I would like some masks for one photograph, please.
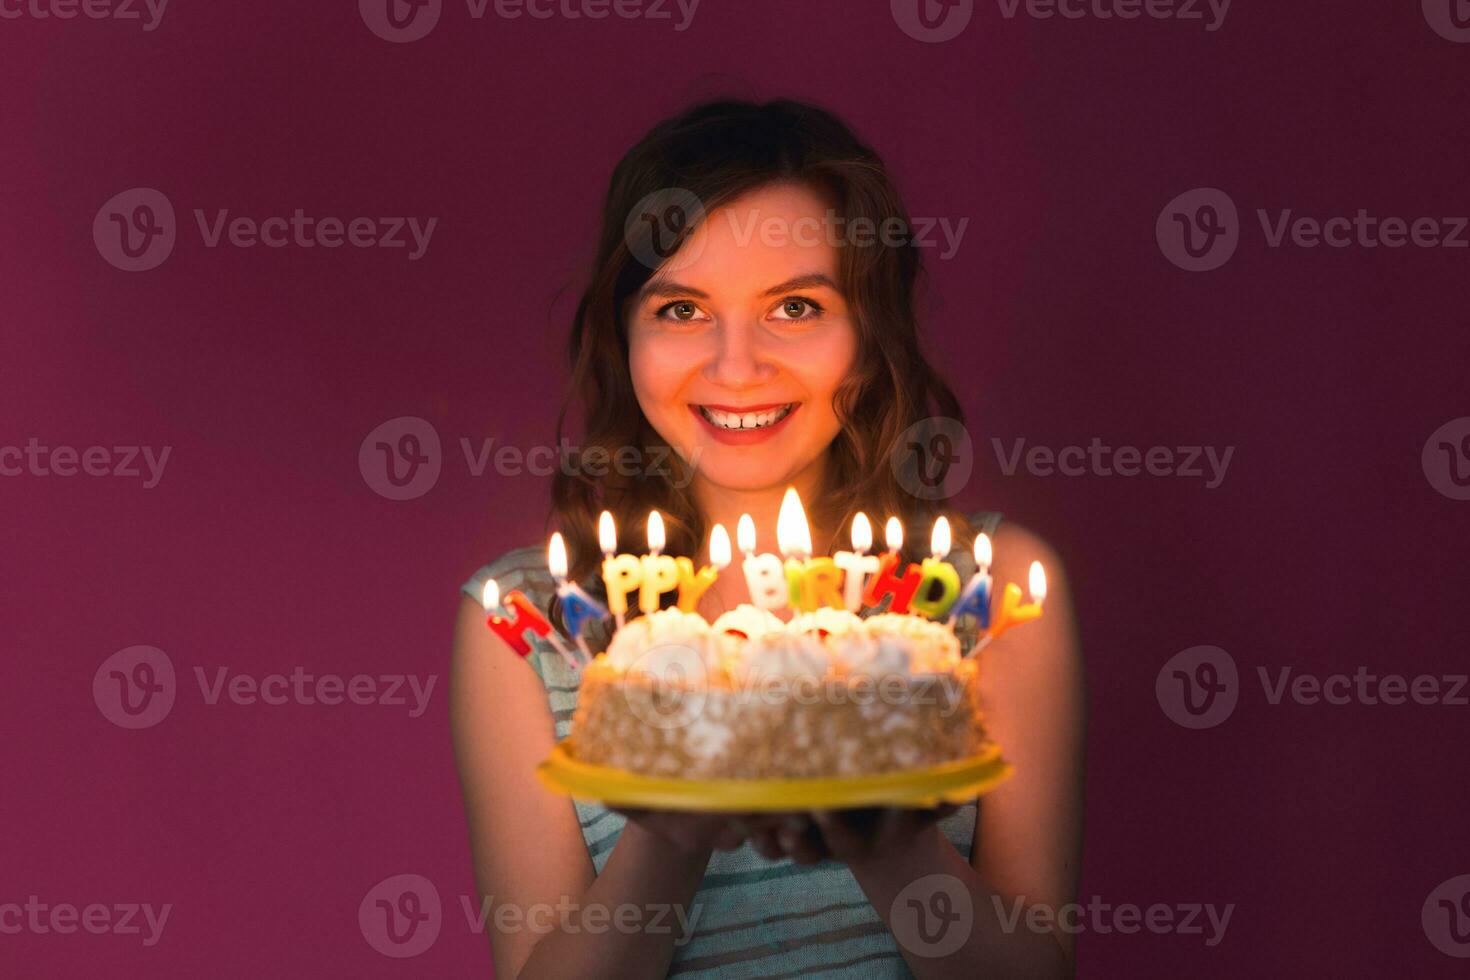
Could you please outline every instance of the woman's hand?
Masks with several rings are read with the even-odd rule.
[[[716,850],[733,850],[740,847],[756,828],[763,826],[762,818],[767,815],[687,812],[680,811],[620,808],[612,807],[614,811],[682,852],[695,853]]]
[[[873,808],[760,815],[750,828],[752,845],[769,861],[788,857],[798,864],[812,864],[829,859],[849,864],[892,855],[903,850],[921,833],[943,818],[957,811],[957,807],[948,804],[929,809],[895,808]]]

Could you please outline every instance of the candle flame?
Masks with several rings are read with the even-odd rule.
[[[982,532],[976,536],[974,543],[974,556],[978,571],[983,572],[987,571],[993,560],[993,549],[991,541],[988,535]]]
[[[873,539],[872,528],[868,518],[863,512],[858,512],[853,519],[851,531],[851,538],[854,550],[862,555],[871,549]]]
[[[615,553],[617,545],[616,529],[612,514],[605,510],[600,513],[598,530],[600,548],[604,555],[610,557]]]
[[[710,563],[717,570],[723,569],[730,564],[732,558],[730,539],[728,533],[722,524],[716,523],[712,528],[709,547]]]
[[[783,498],[778,516],[777,527],[777,536],[778,546],[783,555],[793,555],[804,558],[810,556],[812,551],[812,541],[809,527],[798,495],[794,487],[788,487]]]
[[[491,613],[499,605],[500,593],[498,584],[493,578],[486,580],[482,594],[482,604],[484,609],[487,613]]]
[[[897,517],[890,517],[885,526],[885,541],[889,550],[895,552],[901,550],[903,542],[903,526]]]
[[[647,526],[648,545],[652,554],[659,555],[666,544],[666,536],[664,522],[660,513],[656,509],[650,513]]]
[[[942,515],[936,519],[931,537],[931,554],[934,559],[940,559],[948,554],[952,546],[952,535],[948,518]]]
[[[1047,580],[1042,564],[1038,561],[1032,561],[1029,570],[1029,586],[1032,602],[1039,606],[1044,603],[1047,593]]]
[[[749,514],[742,514],[737,523],[737,540],[738,546],[742,553],[749,554],[754,551],[756,543],[756,535],[754,523]]]
[[[567,552],[564,539],[560,532],[555,532],[551,536],[548,548],[548,567],[553,578],[559,581],[566,577],[568,568]]]

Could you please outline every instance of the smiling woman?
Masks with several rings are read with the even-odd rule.
[[[603,588],[592,572],[603,554],[640,552],[651,510],[663,514],[665,556],[708,565],[705,544],[714,525],[754,527],[742,550],[772,551],[784,490],[794,486],[808,506],[814,554],[829,554],[859,510],[927,529],[942,511],[968,540],[971,527],[995,535],[995,581],[1018,580],[1041,559],[1051,574],[1046,617],[1019,639],[1004,638],[973,662],[988,729],[1016,764],[1018,775],[984,800],[946,809],[731,814],[625,811],[553,796],[533,778],[534,769],[571,730],[573,714],[598,702],[591,673],[572,672],[544,641],[522,661],[486,627],[479,599],[490,578],[549,608],[560,626],[559,591],[540,548],[511,551],[464,584],[450,701],[480,893],[516,908],[563,900],[572,916],[539,931],[492,935],[497,976],[956,976],[1057,976],[1070,972],[1071,936],[1062,931],[1008,928],[995,908],[1057,909],[1074,898],[1080,837],[1081,673],[1065,573],[1042,541],[992,514],[954,514],[894,465],[915,426],[936,415],[960,424],[958,401],[921,352],[915,301],[922,264],[905,210],[880,158],[833,115],[810,105],[781,101],[702,104],[657,126],[630,150],[613,172],[594,268],[572,323],[570,398],[558,426],[558,444],[570,439],[568,416],[580,409],[582,456],[665,451],[674,474],[567,465],[553,477],[553,512],[571,558],[568,580]],[[840,753],[862,752],[867,718],[843,731],[764,726],[748,754],[802,761],[803,739]],[[640,929],[589,934],[574,919],[652,903],[691,908],[691,936]],[[724,574],[689,602],[708,623],[750,599],[744,577]],[[624,540],[599,541],[598,516],[606,509]],[[620,711],[601,746],[618,748]],[[957,736],[978,736],[978,714]],[[974,573],[964,549],[955,564]],[[822,226],[865,233],[821,234]]]

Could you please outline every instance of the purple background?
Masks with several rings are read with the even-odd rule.
[[[1419,463],[1429,433],[1469,410],[1466,375],[1470,251],[1267,247],[1254,211],[1444,217],[1470,213],[1463,120],[1470,49],[1431,32],[1418,3],[1236,2],[1218,32],[1197,21],[1006,18],[988,1],[956,40],[927,45],[904,34],[884,1],[703,2],[687,32],[664,20],[475,20],[454,0],[427,39],[390,45],[367,30],[353,3],[214,5],[177,0],[155,32],[117,21],[0,20],[0,333],[0,444],[172,446],[163,481],[27,475],[0,479],[6,529],[0,901],[173,903],[161,943],[144,949],[138,936],[0,935],[0,959],[29,976],[283,976],[483,976],[489,956],[459,908],[473,886],[445,713],[444,678],[458,583],[490,556],[541,539],[546,481],[468,472],[459,439],[532,447],[549,441],[562,383],[562,342],[610,166],[650,124],[696,97],[718,93],[811,98],[840,112],[887,157],[915,215],[971,220],[956,257],[931,261],[929,322],[970,417],[977,465],[964,502],[1002,509],[1046,535],[1069,560],[1087,652],[1091,702],[1084,899],[1237,905],[1223,944],[1207,949],[1198,935],[1082,935],[1082,976],[1459,975],[1464,964],[1433,949],[1419,922],[1422,902],[1442,880],[1470,871],[1465,707],[1268,704],[1255,671],[1464,673],[1467,629],[1460,611],[1470,506],[1435,492]],[[248,215],[438,216],[425,258],[385,249],[205,248],[192,209]],[[1207,491],[1201,479],[1004,476],[988,440],[1084,445],[1095,435],[1114,445],[1236,447],[1224,485]],[[193,670],[286,674],[299,665],[314,673],[439,675],[427,715],[384,706],[206,704]],[[179,244],[158,270],[125,274],[101,259],[90,230],[102,202],[133,186],[160,189],[179,211]],[[1154,222],[1170,198],[1202,185],[1228,191],[1244,222],[1238,252],[1217,272],[1185,273],[1160,254]],[[416,960],[380,956],[358,930],[357,905],[376,882],[403,872],[430,878],[445,903],[440,939]],[[398,503],[374,493],[357,466],[359,444],[379,423],[404,414],[429,419],[444,441],[442,478],[426,496]],[[135,643],[161,647],[179,672],[176,707],[157,727],[129,732],[106,721],[90,694],[101,661]],[[1243,677],[1239,708],[1221,727],[1193,732],[1171,723],[1154,695],[1166,659],[1199,643],[1225,647]]]

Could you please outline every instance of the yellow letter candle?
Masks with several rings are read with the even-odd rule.
[[[717,580],[719,571],[728,566],[731,560],[731,549],[729,537],[723,525],[716,523],[712,529],[709,547],[710,565],[695,573],[692,559],[681,557],[676,559],[679,571],[679,588],[678,609],[687,612],[695,612],[701,597]]]
[[[941,515],[936,520],[931,539],[931,557],[922,561],[920,582],[916,593],[910,603],[911,609],[932,619],[941,619],[960,596],[960,582],[958,573],[952,565],[940,560],[948,554],[952,543],[950,526],[946,517]],[[940,590],[938,596],[934,595],[936,584]]]
[[[646,614],[659,610],[661,594],[679,587],[679,569],[675,558],[661,554],[665,541],[665,529],[661,515],[655,510],[650,515],[648,522],[648,537],[650,553],[642,557],[642,576],[639,595],[639,609]]]
[[[615,617],[618,629],[623,627],[628,606],[627,599],[628,593],[640,587],[642,579],[642,564],[635,555],[615,555],[617,543],[616,530],[611,512],[603,511],[599,519],[599,543],[604,556],[602,574],[609,607]]]
[[[846,608],[855,613],[861,609],[863,590],[866,576],[876,572],[879,566],[879,558],[867,554],[873,541],[871,524],[864,513],[860,512],[854,516],[851,531],[853,551],[838,551],[833,557],[833,562],[842,573],[844,582],[843,601]]]
[[[1047,585],[1044,570],[1040,562],[1033,561],[1029,569],[1029,580],[1031,603],[1020,605],[1021,589],[1013,582],[1006,586],[1002,596],[1000,609],[988,634],[988,638],[993,639],[1013,627],[1040,617],[1047,590]]]
[[[788,487],[784,494],[777,521],[777,534],[778,546],[785,560],[785,572],[789,590],[790,604],[800,609],[809,611],[816,608],[819,603],[815,598],[807,596],[807,574],[811,564],[812,542],[809,525],[795,487]],[[824,582],[836,575],[836,570],[829,559],[821,559],[827,564],[820,577]],[[830,591],[835,592],[835,581],[829,581]]]

